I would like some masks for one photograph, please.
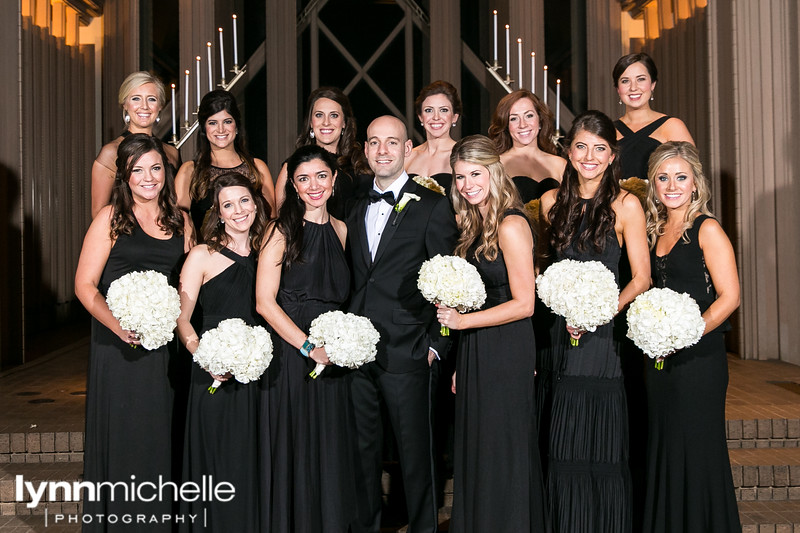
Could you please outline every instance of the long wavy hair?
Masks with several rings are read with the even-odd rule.
[[[686,232],[691,228],[697,216],[701,214],[713,216],[708,206],[711,198],[711,191],[700,161],[698,149],[690,143],[683,141],[670,141],[660,145],[650,156],[648,167],[648,182],[646,206],[647,232],[650,249],[654,248],[659,237],[664,235],[667,218],[667,211],[663,204],[657,201],[655,187],[658,171],[663,163],[674,158],[683,159],[691,168],[697,194],[690,200],[681,231],[683,241],[689,243],[689,238]]]
[[[589,199],[584,208],[581,196],[578,174],[572,162],[566,166],[562,181],[556,195],[556,200],[549,212],[551,243],[557,252],[562,253],[571,243],[575,243],[577,250],[584,251],[591,245],[598,253],[604,250],[608,233],[615,228],[616,217],[612,204],[620,193],[618,153],[615,129],[612,120],[600,111],[589,110],[576,117],[567,136],[570,147],[579,132],[584,131],[599,137],[605,141],[615,157],[603,174],[600,184],[593,198]],[[581,221],[585,215],[587,221],[586,228],[579,233]]]
[[[519,89],[508,94],[501,99],[494,111],[488,131],[489,138],[493,141],[501,154],[512,148],[513,140],[508,128],[511,107],[519,100],[527,98],[533,102],[534,109],[538,117],[540,129],[537,135],[537,144],[540,150],[553,155],[558,155],[558,148],[553,139],[555,132],[555,122],[553,114],[549,109],[536,95],[525,89]]]
[[[337,166],[341,169],[356,175],[364,174],[372,176],[372,172],[368,165],[362,145],[357,140],[357,123],[349,99],[338,87],[319,87],[309,95],[306,106],[307,111],[300,134],[296,140],[296,148],[316,144],[315,140],[310,136],[313,110],[316,102],[320,99],[325,98],[333,101],[341,107],[344,117],[343,129],[338,143],[336,152]]]
[[[197,137],[197,150],[194,160],[195,164],[190,184],[190,194],[192,199],[197,200],[205,198],[211,188],[211,182],[209,170],[212,165],[211,156],[211,146],[205,131],[206,123],[210,117],[222,111],[228,112],[233,119],[236,127],[236,133],[233,145],[236,152],[246,165],[251,183],[256,190],[261,190],[261,177],[255,166],[255,162],[247,150],[240,114],[235,98],[230,92],[219,89],[207,93],[201,101],[198,113],[198,120],[200,127]]]
[[[134,201],[129,182],[134,167],[141,157],[152,151],[157,152],[161,160],[164,173],[164,182],[157,198],[160,214],[158,218],[158,226],[168,234],[175,235],[182,235],[184,230],[184,218],[182,212],[178,207],[174,183],[173,169],[169,163],[160,140],[147,134],[139,133],[129,135],[123,139],[118,148],[116,164],[116,174],[111,196],[112,215],[110,235],[113,240],[123,234],[131,235],[136,224],[135,216],[133,211]]]
[[[221,191],[226,188],[238,186],[246,188],[251,194],[255,207],[254,220],[249,232],[251,249],[260,250],[265,233],[265,230],[269,220],[270,208],[260,191],[255,190],[251,181],[246,177],[236,172],[230,172],[221,175],[214,180],[213,186],[213,203],[208,216],[206,216],[201,231],[205,243],[211,251],[217,252],[228,244],[230,237],[226,231],[226,226],[221,223],[221,212],[219,198]]]
[[[446,96],[450,102],[452,112],[461,116],[463,111],[462,103],[459,97],[458,92],[455,86],[448,82],[443,80],[437,80],[428,85],[421,90],[414,103],[414,107],[417,117],[422,116],[422,107],[424,100],[431,96],[438,94],[442,94]]]
[[[516,188],[506,173],[494,143],[484,135],[472,135],[462,139],[454,145],[450,158],[450,164],[453,171],[457,161],[484,166],[489,173],[488,210],[485,218],[481,216],[478,206],[470,204],[458,191],[456,186],[451,188],[451,200],[455,210],[459,217],[460,236],[454,254],[465,258],[469,249],[478,239],[479,241],[475,254],[476,259],[483,257],[490,261],[496,260],[499,249],[499,227],[507,211],[513,208],[522,210],[522,203]]]
[[[300,147],[287,159],[287,177],[285,188],[285,201],[278,213],[278,218],[273,222],[269,231],[269,240],[277,230],[284,238],[285,247],[281,262],[288,270],[293,264],[302,262],[303,232],[303,218],[307,207],[299,196],[294,185],[294,178],[298,168],[302,164],[315,160],[320,160],[331,170],[331,177],[338,171],[335,156],[320,146],[314,144]]]

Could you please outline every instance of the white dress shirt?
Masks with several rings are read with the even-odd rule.
[[[380,201],[368,204],[365,221],[368,245],[372,259],[374,260],[380,241],[382,234],[394,207],[382,199]],[[383,193],[389,191],[394,194],[396,201],[399,200],[400,192],[410,177],[404,170],[403,173],[385,190],[379,189],[373,180],[373,190],[379,193]]]

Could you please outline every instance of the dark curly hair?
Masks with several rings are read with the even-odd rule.
[[[230,172],[218,176],[213,183],[213,204],[206,217],[201,230],[203,238],[209,249],[215,252],[226,246],[230,239],[225,229],[225,225],[220,223],[220,212],[219,195],[224,188],[238,186],[246,188],[252,196],[256,209],[253,223],[249,230],[251,249],[260,250],[270,215],[270,208],[260,191],[255,190],[251,181],[245,176],[236,172]]]
[[[566,167],[562,182],[557,192],[555,202],[549,212],[551,232],[551,244],[560,254],[573,242],[579,251],[585,251],[590,244],[598,253],[604,250],[608,233],[614,230],[616,217],[612,204],[620,192],[618,153],[615,129],[612,120],[600,111],[590,110],[579,115],[574,121],[567,137],[570,147],[579,132],[585,131],[601,138],[606,142],[615,157],[602,176],[600,185],[594,196],[583,206],[580,195],[578,174],[571,161]],[[578,234],[582,219],[585,215],[587,221],[586,228]]]
[[[549,109],[536,95],[525,89],[519,89],[508,94],[501,99],[494,112],[488,131],[488,136],[495,144],[501,154],[512,148],[513,142],[508,127],[511,107],[519,100],[527,98],[533,102],[534,109],[538,117],[540,129],[537,135],[537,144],[540,150],[553,155],[558,155],[558,148],[553,139],[555,132],[555,122],[553,114]]]
[[[261,190],[261,177],[255,166],[255,162],[247,150],[242,124],[241,117],[235,97],[228,91],[218,89],[207,93],[201,101],[198,111],[198,119],[200,131],[197,132],[197,151],[194,159],[195,163],[190,185],[190,192],[193,199],[198,200],[205,198],[212,185],[209,178],[208,171],[211,166],[211,145],[205,133],[205,126],[208,119],[212,116],[222,111],[228,112],[233,119],[237,129],[236,135],[233,143],[235,151],[246,164],[251,182],[256,190]]]
[[[321,87],[311,92],[306,105],[307,111],[300,134],[296,141],[296,148],[317,144],[310,135],[312,117],[315,103],[320,99],[325,98],[333,101],[341,107],[344,117],[343,129],[337,145],[336,157],[338,167],[355,175],[372,174],[367,162],[362,145],[356,140],[357,134],[356,120],[348,97],[339,89],[335,87]]]
[[[160,157],[164,174],[164,182],[157,198],[160,214],[158,220],[158,224],[166,233],[174,235],[182,235],[184,231],[184,219],[182,211],[178,208],[172,167],[169,163],[160,140],[150,135],[142,133],[127,135],[118,147],[116,166],[116,174],[111,196],[112,215],[110,236],[113,240],[122,234],[131,235],[136,224],[135,216],[133,210],[134,201],[129,182],[134,167],[141,157],[154,150]]]

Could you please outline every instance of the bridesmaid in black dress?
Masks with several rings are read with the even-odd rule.
[[[426,141],[414,148],[404,164],[406,172],[412,177],[419,176],[432,178],[445,189],[445,195],[449,197],[452,183],[452,177],[450,165],[450,155],[455,142],[451,137],[450,130],[455,127],[462,112],[462,104],[456,88],[447,81],[438,80],[423,88],[414,102],[416,115],[425,132]]]
[[[367,163],[363,148],[357,140],[357,124],[348,98],[340,89],[333,87],[320,87],[312,92],[309,96],[306,108],[307,112],[301,132],[296,141],[296,148],[312,145],[321,147],[335,155],[338,172],[333,194],[328,202],[328,210],[332,216],[340,220],[345,220],[356,198],[370,187],[372,173]],[[284,203],[287,180],[289,176],[285,162],[278,176],[275,187],[278,208]]]
[[[729,328],[727,319],[739,305],[740,291],[733,247],[720,225],[708,211],[710,192],[696,149],[688,142],[668,142],[657,148],[650,159],[647,220],[655,286],[688,293],[699,305],[706,324],[704,335],[696,345],[681,350],[665,359],[662,371],[655,370],[651,361],[646,367],[649,422],[646,505],[643,532],[704,533],[741,531],[734,492],[725,431],[725,401],[728,378],[727,360],[723,334]]]
[[[105,295],[111,282],[133,271],[152,270],[166,275],[172,285],[177,286],[179,261],[190,248],[191,223],[177,207],[171,170],[160,140],[146,134],[131,134],[120,143],[116,164],[117,172],[110,205],[101,209],[88,229],[80,256],[75,279],[76,296],[93,317],[87,387],[84,480],[90,482],[117,482],[130,483],[133,475],[137,483],[172,480],[172,429],[173,391],[168,376],[169,360],[175,356],[176,342],[171,342],[155,350],[141,348],[136,332],[123,329],[106,304]],[[172,502],[167,498],[161,502],[126,501],[118,495],[114,502],[104,490],[97,502],[84,501],[83,513],[94,517],[90,524],[84,523],[84,531],[110,531],[126,527],[121,521],[115,525],[96,516],[132,514],[160,515],[172,513]],[[151,531],[171,531],[171,522],[149,525]]]
[[[193,362],[191,373],[184,453],[184,480],[201,484],[204,476],[213,476],[215,482],[225,481],[232,484],[236,492],[233,501],[189,502],[182,511],[207,518],[205,522],[185,523],[185,530],[236,531],[258,531],[259,506],[270,487],[259,488],[259,447],[258,416],[259,392],[258,381],[243,384],[230,377],[213,375]],[[193,354],[199,345],[200,336],[226,319],[239,318],[249,325],[259,325],[263,322],[256,311],[255,296],[256,259],[269,215],[269,207],[261,195],[253,189],[249,179],[239,173],[226,173],[214,180],[212,192],[213,204],[203,229],[205,243],[192,248],[181,272],[181,314],[178,320],[178,335],[188,351]],[[198,333],[192,325],[191,320],[197,301],[202,305],[202,326]],[[216,378],[223,382],[213,396],[206,390]]]
[[[614,122],[616,129],[620,153],[621,179],[633,177],[647,179],[648,159],[653,150],[661,143],[669,141],[685,141],[695,144],[685,124],[678,118],[659,113],[651,108],[658,76],[656,65],[649,55],[643,52],[623,56],[617,62],[612,72],[613,80],[619,96],[619,103],[625,106],[625,112],[622,117]]]
[[[556,133],[553,115],[547,106],[543,104],[539,98],[527,90],[521,89],[508,94],[502,98],[495,109],[489,129],[489,136],[495,143],[506,171],[512,178],[519,191],[523,204],[539,198],[544,192],[559,187],[566,164],[565,160],[558,156],[558,148],[553,138]]]
[[[670,140],[693,142],[691,135],[682,120],[655,111],[651,107],[658,74],[654,61],[645,52],[621,56],[613,70],[613,80],[619,96],[619,103],[625,106],[625,114],[614,122],[617,132],[621,179],[636,178],[647,180],[648,159],[653,150],[662,143]],[[629,412],[630,442],[631,455],[630,462],[633,485],[634,505],[634,525],[640,524],[643,506],[647,415],[646,394],[644,388],[644,355],[626,336],[626,320],[619,321],[616,333],[622,344],[621,354]],[[630,267],[623,257],[620,269],[621,282],[626,283],[630,278]]]
[[[548,493],[554,531],[566,533],[604,531],[624,533],[631,531],[631,500],[628,464],[628,431],[626,403],[618,345],[615,341],[613,321],[589,333],[566,326],[565,319],[560,316],[552,331],[551,384],[553,391],[549,436]],[[624,244],[633,275],[631,281],[624,285],[619,295],[618,312],[622,312],[631,301],[650,286],[650,267],[644,216],[639,199],[619,188],[615,133],[612,121],[599,111],[588,111],[576,117],[568,137],[570,163],[559,190],[546,192],[542,198],[542,214],[556,260],[601,261],[619,280],[618,268]],[[581,339],[579,346],[571,348],[569,338]]]
[[[193,161],[189,161],[182,165],[176,177],[176,187],[179,206],[190,213],[198,238],[198,242],[202,242],[201,229],[207,214],[213,203],[212,191],[214,182],[217,177],[228,172],[237,172],[249,178],[255,190],[260,192],[274,212],[275,196],[272,177],[268,168],[262,160],[251,157],[246,147],[241,118],[235,98],[230,92],[223,90],[215,90],[206,94],[201,101],[198,113],[198,120],[200,127],[197,137],[197,152]]]
[[[92,166],[91,181],[91,212],[93,219],[103,207],[109,204],[117,170],[116,163],[118,147],[124,138],[135,133],[145,133],[152,136],[154,126],[161,120],[159,115],[166,102],[165,88],[162,81],[148,72],[141,71],[130,74],[122,83],[119,90],[119,101],[125,126],[124,133],[102,147]],[[177,149],[169,144],[163,144],[163,148],[173,172],[181,165],[180,155]]]
[[[272,466],[272,489],[269,520],[262,523],[263,531],[280,532],[334,533],[345,532],[356,515],[355,486],[355,431],[350,392],[350,370],[330,365],[316,380],[307,377],[317,363],[329,364],[324,347],[314,347],[307,339],[311,321],[324,312],[339,309],[349,294],[349,271],[344,252],[346,225],[328,213],[327,204],[338,178],[333,154],[318,146],[310,145],[298,149],[287,161],[288,180],[285,187],[285,199],[277,219],[268,230],[268,239],[260,253],[256,289],[258,311],[280,336],[270,368],[262,379],[265,408],[261,419],[268,413]]]
[[[481,310],[463,314],[444,306],[438,306],[437,315],[441,324],[461,332],[458,360],[452,386],[456,401],[454,498],[450,532],[547,532],[543,480],[537,442],[534,384],[535,344],[531,319],[534,308],[534,237],[515,188],[506,174],[494,145],[486,136],[469,136],[455,144],[451,157],[455,186],[451,196],[462,232],[454,254],[465,258],[478,269],[486,287],[487,299]]]

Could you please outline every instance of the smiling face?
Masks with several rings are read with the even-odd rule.
[[[422,124],[426,132],[427,138],[439,138],[449,134],[449,130],[452,124],[458,120],[459,114],[454,114],[451,101],[445,94],[434,94],[424,99],[421,108],[421,113],[418,117]]]
[[[527,146],[536,140],[540,127],[539,118],[535,110],[533,101],[529,98],[521,98],[512,105],[509,111],[508,128],[514,147]]]
[[[306,209],[313,208],[318,208],[326,204],[332,193],[336,176],[322,159],[313,159],[307,162],[299,164],[292,179],[292,182],[300,199],[306,204]]]
[[[403,171],[404,159],[410,155],[412,147],[411,141],[407,139],[405,128],[402,122],[395,117],[383,116],[374,120],[367,129],[367,141],[365,147],[365,153],[370,167],[373,171],[377,182],[383,190],[401,175]]]
[[[164,185],[165,177],[165,171],[161,155],[156,150],[151,150],[140,157],[133,165],[128,181],[129,186],[134,200],[143,201],[148,201],[156,199]]]
[[[158,98],[158,92],[154,83],[146,83],[134,89],[128,96],[123,104],[123,108],[130,118],[129,128],[133,132],[141,132],[141,130],[150,130],[155,123],[161,108]]]
[[[317,145],[325,148],[335,153],[345,124],[344,119],[344,114],[341,106],[333,100],[326,98],[321,98],[315,101],[311,115],[311,125]]]
[[[207,118],[204,126],[206,135],[209,142],[213,148],[226,148],[234,142],[237,132],[237,127],[234,118],[225,109]]]
[[[696,189],[693,171],[689,163],[680,157],[673,157],[663,162],[657,169],[653,185],[655,189],[656,198],[668,209],[678,209],[687,207],[692,198],[692,194]]]
[[[582,180],[590,180],[601,178],[604,174],[609,165],[613,162],[614,156],[611,149],[608,144],[604,139],[585,130],[580,130],[575,136],[571,144],[568,152],[569,160]]]
[[[639,61],[630,65],[622,74],[617,82],[617,91],[622,103],[629,107],[637,108],[648,105],[656,84],[652,79],[647,69],[644,64]]]
[[[491,177],[488,168],[482,165],[461,160],[457,160],[453,165],[455,180],[455,185],[458,192],[467,202],[480,208],[486,206],[489,198]]]
[[[248,233],[255,219],[256,205],[249,189],[242,186],[230,186],[221,189],[218,196],[219,214],[220,219],[225,225],[225,232],[231,235],[235,233]]]

